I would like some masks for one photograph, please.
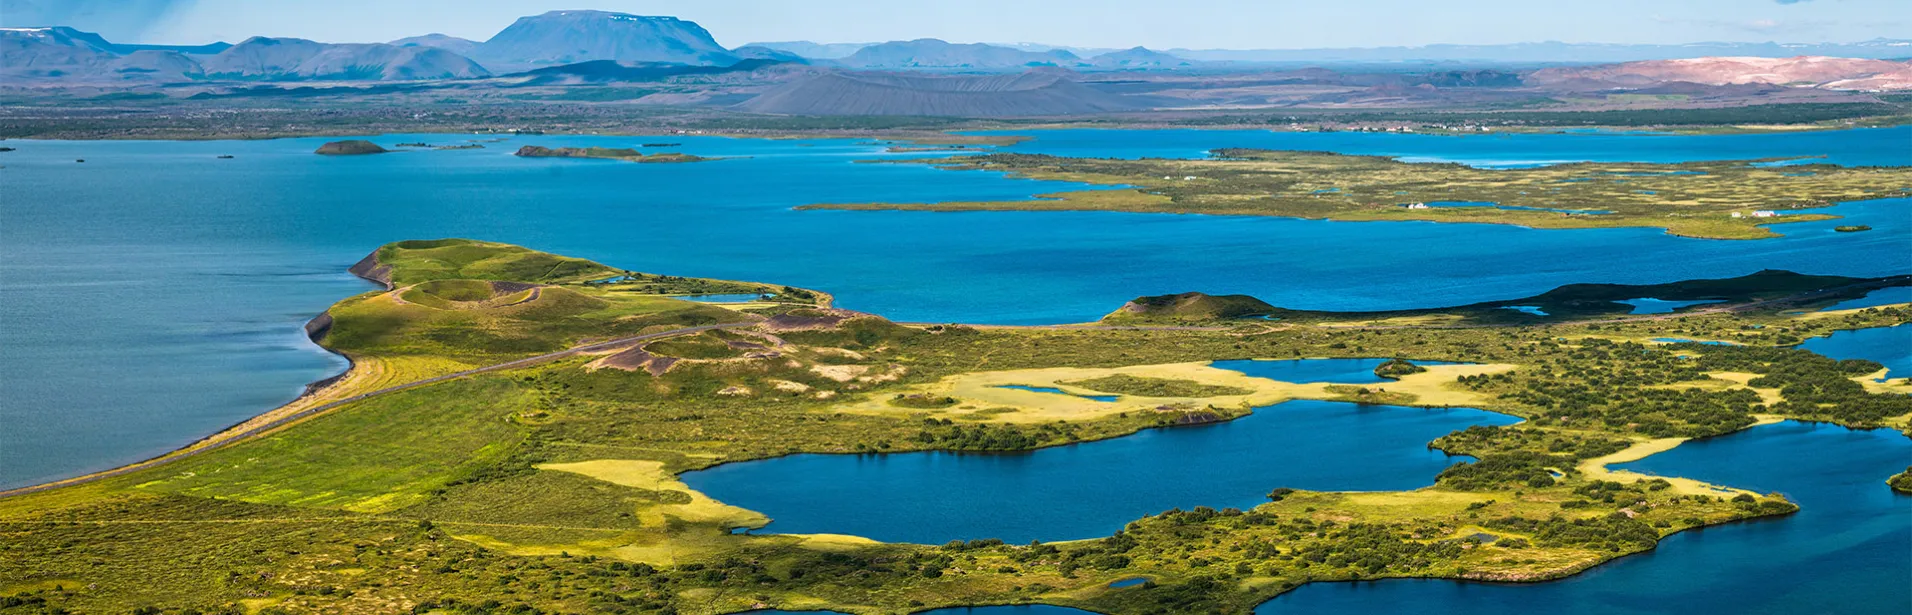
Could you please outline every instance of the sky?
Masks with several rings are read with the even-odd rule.
[[[1095,0],[962,0],[956,3],[903,0],[0,0],[0,27],[67,25],[98,32],[118,42],[173,44],[235,42],[254,35],[301,37],[328,42],[372,42],[437,32],[483,41],[521,16],[559,9],[600,9],[646,15],[669,15],[700,22],[726,47],[766,41],[862,42],[930,38],[962,42],[1031,42],[1080,47],[1226,49],[1278,49],[1516,43],[1547,41],[1652,44],[1722,41],[1819,43],[1912,37],[1912,0]]]

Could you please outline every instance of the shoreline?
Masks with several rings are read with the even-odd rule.
[[[348,368],[340,374],[306,384],[306,392],[286,403],[239,422],[160,455],[143,460],[85,474],[8,489],[0,489],[0,499],[96,482],[165,464],[261,436],[365,398],[416,388],[449,380],[540,363],[590,351],[721,328],[748,326],[755,323],[731,323],[679,329],[582,345],[551,353],[386,387],[323,403],[311,408],[297,408],[303,402],[317,399],[322,392],[357,375],[364,375],[368,361],[319,347],[348,361]],[[1611,318],[1538,323],[1548,326],[1660,321],[1680,317],[1739,312],[1757,307],[1787,304],[1856,287],[1874,286],[1872,290],[1901,285],[1892,283],[1912,281],[1912,274],[1902,274],[1796,295],[1744,303],[1714,306],[1685,312],[1648,315],[1622,315]],[[988,325],[952,324],[981,329],[1016,330],[1115,330],[1224,331],[1241,326],[1133,325],[1100,324],[1096,322],[1047,325]],[[1349,329],[1384,330],[1405,328],[1456,329],[1528,327],[1537,323],[1493,323],[1465,325],[1379,325],[1334,327]],[[393,285],[379,275],[375,251],[347,270],[355,276],[391,290]],[[947,326],[953,323],[897,322],[904,326]],[[312,324],[328,316],[325,312],[307,323],[309,338]],[[815,290],[827,305],[835,296]]]

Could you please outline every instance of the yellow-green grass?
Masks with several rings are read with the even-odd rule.
[[[960,605],[1042,602],[1123,614],[1161,611],[1166,597],[1178,597],[1176,612],[1239,612],[1305,582],[1403,577],[1528,581],[1556,578],[1652,545],[1656,538],[1688,528],[1790,510],[1775,497],[1735,501],[1607,471],[1609,444],[1634,443],[1633,456],[1653,449],[1659,429],[1690,437],[1722,434],[1781,410],[1825,413],[1812,407],[1757,408],[1772,401],[1736,390],[1758,376],[1836,368],[1797,350],[1708,348],[1703,357],[1678,360],[1675,349],[1627,341],[1658,336],[1733,338],[1752,327],[1772,343],[1840,328],[1897,324],[1912,316],[1900,310],[1869,310],[1827,319],[1762,312],[1499,328],[1335,328],[1308,324],[1167,330],[905,327],[867,318],[820,330],[786,333],[776,356],[688,360],[665,373],[587,368],[597,357],[576,357],[370,398],[240,444],[130,475],[0,501],[0,588],[72,581],[94,589],[40,594],[73,611],[122,612],[148,605],[201,609],[271,607],[291,613],[406,611],[432,600],[485,597],[551,612],[674,611],[713,615],[769,606],[876,614]],[[1359,395],[1324,383],[1279,383],[1212,367],[1210,359],[1392,356],[1464,361],[1366,387],[1389,403],[1472,406],[1529,418],[1522,424],[1441,441],[1487,461],[1506,452],[1551,452],[1550,442],[1588,453],[1540,456],[1557,481],[1439,479],[1437,486],[1403,493],[1294,493],[1250,511],[1199,510],[1139,518],[1122,533],[1134,542],[1111,560],[1114,538],[1041,546],[979,544],[945,547],[881,544],[851,536],[741,536],[727,530],[761,525],[762,515],[711,500],[683,485],[678,474],[720,463],[795,454],[970,448],[965,441],[938,438],[954,431],[1016,433],[1015,449],[1107,438],[1170,423],[1182,412],[1220,420],[1281,398]],[[476,284],[454,283],[442,308],[401,300],[407,288],[350,299],[336,308],[333,339],[349,341],[359,368],[317,399],[512,355],[442,330],[578,341],[661,326],[698,305],[570,284],[518,305],[493,304]],[[1542,534],[1504,519],[1544,524],[1553,519],[1605,524],[1586,541],[1543,542]],[[1596,387],[1607,400],[1565,420],[1545,395],[1562,387]],[[689,353],[762,337],[712,333],[661,348]],[[947,409],[897,408],[893,396],[938,392],[962,400]],[[1120,403],[997,388],[997,384],[1052,386],[1084,396],[1119,388]],[[1850,425],[1901,425],[1911,413],[1885,417],[1831,416]],[[1458,546],[1480,532],[1533,544]],[[1139,575],[1160,586],[1112,589],[1108,582]],[[1676,405],[1639,402],[1676,388],[1685,396]],[[1342,555],[1301,566],[1310,548]],[[1715,406],[1724,418],[1680,413]]]
[[[1836,218],[1831,215],[1808,212],[1773,218],[1753,217],[1754,211],[1819,207],[1842,201],[1904,196],[1912,171],[1885,167],[1846,167],[1818,164],[1771,168],[1738,161],[1667,164],[1619,163],[1577,163],[1527,169],[1478,169],[1457,164],[1405,163],[1381,157],[1261,150],[1216,150],[1223,160],[1112,160],[1009,154],[924,161],[949,168],[1006,171],[1026,178],[1133,187],[1048,194],[1032,200],[987,202],[826,204],[809,207],[837,209],[990,210],[1083,210],[1273,216],[1360,221],[1408,220],[1505,224],[1542,228],[1654,227],[1682,236],[1724,239],[1754,239],[1778,236],[1768,225]],[[1434,201],[1485,202],[1534,210],[1475,207],[1406,208],[1407,203]],[[1600,215],[1545,210],[1607,211]]]

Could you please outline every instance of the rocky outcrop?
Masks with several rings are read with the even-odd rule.
[[[369,141],[361,140],[344,140],[324,144],[315,151],[316,154],[325,155],[359,155],[387,153],[389,151]]]
[[[388,290],[394,288],[392,277],[393,268],[389,265],[380,262],[376,250],[363,258],[348,269],[349,273],[366,280],[383,285]]]
[[[302,327],[307,336],[315,343],[321,342],[334,324],[334,319],[327,311],[310,320]]]

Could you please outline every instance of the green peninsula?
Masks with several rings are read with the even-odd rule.
[[[1838,218],[1810,210],[1845,201],[1912,195],[1912,170],[1900,167],[1847,167],[1776,160],[1671,163],[1572,163],[1534,168],[1484,169],[1449,163],[1408,163],[1384,157],[1293,151],[1221,149],[1210,159],[1096,159],[1001,153],[976,156],[890,162],[902,164],[932,164],[946,169],[999,171],[1026,178],[1078,182],[1119,187],[1046,194],[1032,200],[976,202],[823,204],[805,207],[822,209],[963,211],[970,210],[1036,211],[1077,210],[1271,216],[1355,221],[1410,220],[1504,224],[1543,228],[1649,227],[1684,236],[1723,239],[1754,239],[1778,236],[1768,225]]]
[[[674,153],[645,154],[633,148],[573,147],[550,148],[539,146],[526,145],[515,152],[514,156],[534,158],[589,158],[608,159],[644,163],[682,163],[708,161],[713,159],[689,154]]]
[[[1784,347],[1806,335],[1912,322],[1908,305],[1825,312],[1827,305],[1905,280],[1812,277],[1777,273],[1664,287],[1571,287],[1542,296],[1588,307],[1573,319],[1500,321],[1493,307],[1378,314],[1284,311],[1281,321],[1257,315],[1275,308],[1251,299],[1143,298],[1101,324],[1037,327],[907,325],[832,306],[827,293],[784,286],[639,273],[509,245],[457,239],[391,243],[352,268],[387,287],[338,302],[307,329],[324,346],[352,358],[352,370],[286,407],[153,462],[0,496],[0,612],[265,613],[736,613],[765,608],[899,615],[941,606],[1046,603],[1110,613],[1237,613],[1305,583],[1393,578],[1536,582],[1572,575],[1692,528],[1796,511],[1782,495],[1608,469],[1608,465],[1784,417],[1905,430],[1912,408],[1906,381],[1873,382],[1878,363],[1836,360]],[[1525,418],[1522,423],[1452,432],[1431,445],[1479,459],[1430,476],[1431,487],[1401,492],[1314,492],[1269,485],[1268,502],[1248,509],[1198,507],[1139,518],[1106,538],[1011,545],[987,538],[939,545],[881,543],[853,536],[733,533],[768,523],[762,514],[713,499],[678,480],[682,472],[797,453],[853,454],[921,450],[1022,450],[1235,418],[1288,399],[1359,399],[1365,388],[1268,380],[1210,366],[1212,360],[1385,356],[1431,363],[1390,367],[1386,403],[1426,407],[1470,406]],[[1622,295],[1679,288],[1716,295],[1724,305],[1643,319],[1611,315],[1598,306]],[[768,300],[715,306],[673,298],[714,288],[768,295]],[[1123,395],[1114,403],[1003,388],[1004,383]],[[1665,336],[1737,342],[1736,347],[1653,341]]]

